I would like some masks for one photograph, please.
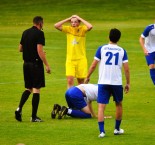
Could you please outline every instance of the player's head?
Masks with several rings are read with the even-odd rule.
[[[33,18],[33,24],[39,26],[41,30],[43,26],[43,18],[41,16],[37,16]]]
[[[78,27],[80,24],[80,19],[79,21],[76,17],[72,17],[74,18],[71,18],[71,26],[74,27]]]
[[[121,33],[118,29],[114,28],[112,29],[111,29],[109,34],[109,38],[111,42],[116,43],[118,42],[121,36]]]

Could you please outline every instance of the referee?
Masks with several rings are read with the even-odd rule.
[[[32,102],[32,115],[31,122],[42,122],[42,120],[37,116],[37,112],[40,99],[40,88],[45,87],[45,81],[44,68],[43,63],[46,67],[46,72],[49,73],[51,72],[50,67],[47,61],[45,54],[43,50],[43,46],[45,45],[45,40],[44,33],[45,32],[41,31],[43,27],[43,18],[40,16],[36,16],[33,20],[33,26],[23,32],[21,40],[19,46],[19,51],[22,52],[23,56],[24,63],[23,66],[23,70],[25,85],[25,90],[22,95],[21,98],[19,105],[15,112],[15,117],[17,121],[22,121],[22,110],[23,106],[29,97],[32,91],[33,95]]]

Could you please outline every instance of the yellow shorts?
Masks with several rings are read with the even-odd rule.
[[[85,57],[84,59],[76,60],[66,60],[66,76],[73,76],[77,78],[86,78],[87,74],[87,60]]]

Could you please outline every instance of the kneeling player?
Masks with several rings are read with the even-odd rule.
[[[58,119],[62,119],[63,116],[67,115],[72,117],[81,118],[87,118],[96,117],[96,115],[93,110],[92,105],[92,101],[96,101],[97,99],[98,90],[98,86],[93,84],[80,84],[80,85],[72,87],[67,90],[65,94],[66,101],[68,105],[68,108],[64,106],[61,107],[60,105],[56,104],[55,103],[51,114],[52,119],[53,118],[55,118],[58,113]]]

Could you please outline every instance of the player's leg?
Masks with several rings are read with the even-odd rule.
[[[31,73],[32,63],[25,63],[24,62],[23,67],[24,78],[25,86],[26,89],[23,93],[20,101],[19,108],[22,112],[22,108],[25,103],[27,100],[32,91],[32,86]]]
[[[123,109],[122,105],[123,97],[123,89],[122,85],[118,86],[112,86],[112,93],[115,103],[116,107],[115,122],[115,127],[114,134],[116,135],[125,133],[124,132],[124,130],[120,128],[120,127],[122,120]]]
[[[76,76],[78,84],[83,84],[85,79],[87,75],[87,59],[85,58],[77,61],[76,71],[75,75],[76,73]]]
[[[75,93],[73,92],[77,90],[76,89],[75,87],[72,87],[70,88],[66,91],[65,96],[66,101],[69,108],[75,108],[74,103],[72,103],[72,98],[76,92]]]
[[[22,111],[22,109],[25,103],[29,97],[29,96],[31,93],[31,89],[26,89],[22,94],[21,99],[19,104],[19,108],[18,106],[17,111],[23,112]]]
[[[106,106],[107,103],[108,105],[109,101],[111,92],[109,90],[109,85],[104,85],[98,84],[98,96],[97,100],[98,104],[98,124],[100,133],[99,137],[103,137],[105,136],[104,123],[104,113]]]
[[[150,72],[150,76],[154,85],[155,85],[155,68],[154,64],[150,65],[149,64]]]
[[[98,103],[98,124],[100,133],[99,137],[104,137],[105,135],[104,122],[104,111],[106,107],[106,104],[104,104]]]
[[[37,113],[40,100],[40,89],[33,88],[33,92],[32,103],[32,117],[31,121],[34,122],[38,122],[34,120],[38,119],[37,118]]]
[[[87,104],[85,104],[85,102],[83,102],[83,106],[84,106],[81,110],[81,111],[83,111],[84,113],[91,114],[90,110]],[[84,101],[84,100],[83,100]]]
[[[67,79],[67,87],[68,89],[73,86],[74,86],[74,77],[72,76],[68,76],[66,77]]]
[[[65,97],[66,95],[66,100],[69,107],[67,114],[70,116],[80,118],[91,118],[91,113],[84,99],[84,96],[82,92],[79,88],[75,87],[73,87],[68,90],[67,91]]]
[[[155,85],[155,63],[154,65],[155,57],[155,53],[151,53],[147,56],[145,56],[146,58],[147,63],[149,67],[150,72],[150,76],[154,85]]]
[[[80,84],[84,84],[84,80],[86,79],[83,78],[77,78],[78,86]]]
[[[66,101],[69,108],[75,108],[75,104],[74,106],[75,103],[73,99],[75,97],[76,97],[77,88],[76,87],[72,87],[70,88],[66,91],[65,96]],[[69,109],[67,107],[63,106],[62,105],[60,112],[59,110],[58,119],[62,119],[64,117],[62,116],[69,115],[71,113]],[[69,114],[67,113],[70,112]]]
[[[73,61],[66,61],[66,73],[67,83],[67,87],[68,89],[73,86],[74,86],[74,82],[75,72],[75,62]]]
[[[45,83],[44,70],[43,63],[37,62],[35,62],[32,68],[33,84],[33,90],[32,105],[32,115],[31,122],[42,122],[42,121],[37,115],[38,108],[40,100],[40,88],[45,87]]]
[[[32,88],[32,80],[30,79],[31,77],[31,73],[30,73],[32,65],[31,63],[24,63],[23,66],[23,71],[24,77],[25,87],[26,89],[22,94],[19,105],[15,112],[15,116],[16,120],[21,121],[22,121],[22,116],[21,118],[22,114],[22,109],[25,103],[29,97],[32,91],[33,90],[28,88]]]
[[[73,117],[82,118],[91,118],[91,116],[92,118],[91,113],[88,106],[85,101],[83,97],[83,95],[80,100],[78,98],[78,102],[76,99],[76,103],[77,102],[75,106],[77,106],[75,107],[79,109],[78,110],[72,109],[68,109],[68,114]]]
[[[22,116],[21,118],[22,114],[22,109],[25,103],[29,97],[30,93],[31,95],[31,90],[26,89],[22,94],[19,105],[15,112],[15,117],[17,121],[22,121]]]
[[[115,126],[114,135],[119,135],[124,133],[124,130],[120,128],[121,123],[122,119],[123,110],[122,107],[122,102],[118,102],[120,103],[116,103],[116,115]]]
[[[67,114],[72,117],[79,118],[91,118],[91,114],[90,113],[86,113],[80,110],[68,109],[68,110]]]
[[[115,105],[116,103],[116,113],[115,117],[116,121],[115,125],[115,129],[119,130],[120,128],[120,126],[122,118],[123,111],[122,106],[122,102],[117,103],[116,101]]]

